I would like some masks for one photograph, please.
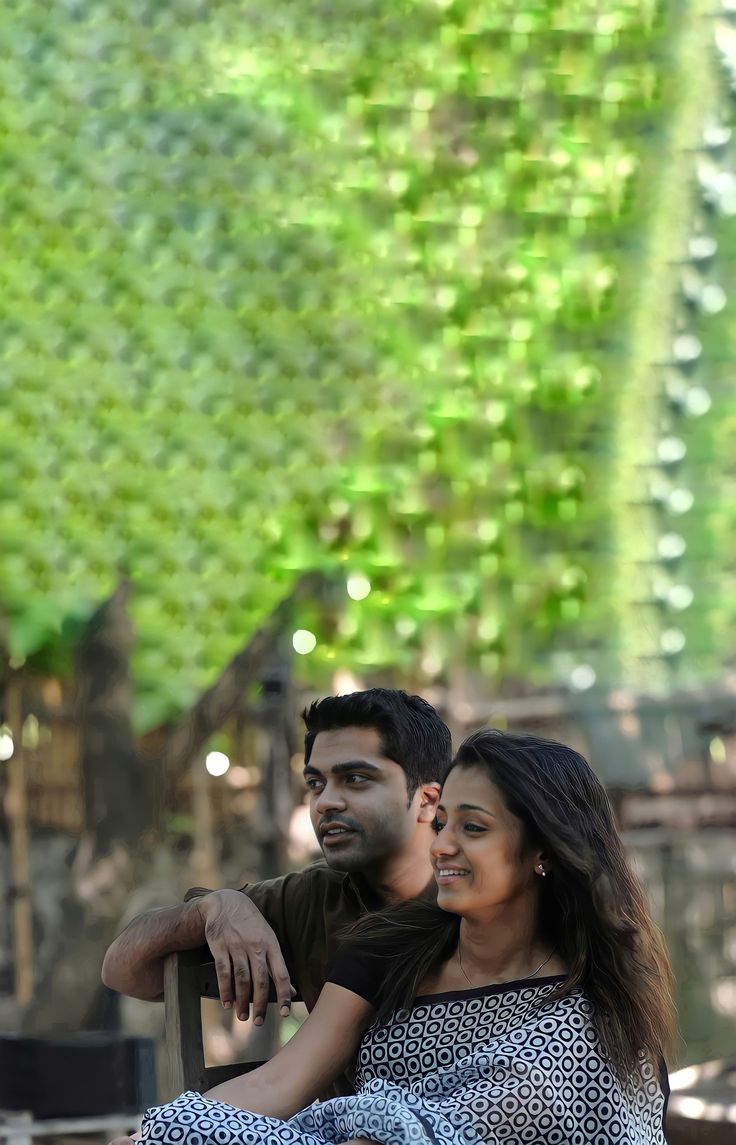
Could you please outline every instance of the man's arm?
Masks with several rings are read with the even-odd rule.
[[[172,952],[208,945],[214,958],[221,1001],[227,1009],[235,1005],[238,1017],[244,1020],[248,1017],[252,994],[253,1014],[256,1025],[262,1024],[268,1002],[270,979],[275,983],[278,1004],[283,1017],[289,1013],[292,993],[289,976],[276,935],[257,908],[245,894],[232,890],[219,890],[174,907],[148,911],[137,917],[112,943],[103,961],[102,978],[105,985],[124,994],[146,1000],[161,1000],[163,996],[163,969],[166,956]]]

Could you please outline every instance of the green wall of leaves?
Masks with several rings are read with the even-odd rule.
[[[94,0],[44,4],[7,0],[0,15],[0,37],[13,48],[0,61],[1,304],[0,599],[14,662],[58,649],[126,569],[134,580],[138,722],[148,727],[182,709],[222,667],[302,570],[317,568],[366,577],[372,592],[347,604],[335,631],[323,634],[314,615],[317,648],[299,663],[305,679],[324,682],[331,667],[394,668],[414,680],[456,659],[476,665],[490,678],[567,679],[575,664],[593,663],[600,680],[614,681],[626,667],[626,631],[642,629],[655,650],[668,623],[649,600],[640,626],[639,555],[620,551],[621,522],[639,495],[639,456],[621,461],[621,426],[639,415],[645,451],[657,436],[662,374],[631,372],[631,304],[652,256],[649,241],[669,118],[683,98],[671,48],[692,5],[588,0],[537,3],[502,0],[290,0]],[[647,504],[641,544],[655,558],[659,524]],[[696,451],[709,458],[713,414],[701,422]],[[680,178],[689,186],[695,158],[678,154]],[[718,514],[706,528],[705,550],[726,520]],[[671,341],[669,313],[656,319]]]

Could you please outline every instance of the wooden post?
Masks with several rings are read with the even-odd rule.
[[[190,771],[192,786],[192,812],[194,823],[193,846],[191,861],[192,877],[196,885],[217,889],[221,886],[218,858],[218,851],[213,823],[213,813],[210,784],[211,780],[206,768],[203,753],[199,753],[192,762]],[[223,1012],[212,1005],[201,1006],[199,994],[199,978],[197,973],[196,980],[192,979],[191,989],[196,992],[197,1025],[199,1042],[195,1054],[204,1053],[203,1047],[210,1047],[213,1034],[221,1031],[223,1024]],[[187,1088],[200,1088],[194,1084]],[[201,1064],[204,1071],[204,1056]]]
[[[213,889],[219,887],[219,875],[210,790],[210,778],[200,753],[193,760],[190,770],[192,789],[192,813],[194,825],[191,865],[195,883]]]
[[[294,806],[293,785],[290,760],[295,746],[293,732],[294,704],[291,670],[291,657],[281,641],[281,646],[276,649],[270,670],[262,682],[262,695],[257,714],[261,744],[261,786],[257,826],[260,848],[259,878],[268,879],[281,875],[286,868],[289,825]]]
[[[23,719],[22,712],[22,693],[19,679],[16,674],[10,674],[6,692],[6,706],[7,722],[13,738],[13,753],[8,763],[8,788],[6,798],[6,812],[9,824],[11,851],[14,956],[16,1001],[21,1008],[27,1006],[33,998],[33,937],[30,877],[30,844],[28,820],[26,775],[24,770],[22,736]]]
[[[200,951],[196,949],[170,954],[164,961],[164,998],[166,1063],[164,1100],[170,1100],[186,1090],[192,1089],[202,1092],[207,1088],[204,1058],[200,1008]]]

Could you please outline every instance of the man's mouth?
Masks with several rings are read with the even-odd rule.
[[[323,845],[333,846],[354,834],[354,831],[341,825],[336,824],[332,825],[325,825],[320,828],[320,834]]]

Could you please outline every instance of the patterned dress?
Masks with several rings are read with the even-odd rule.
[[[579,991],[552,1002],[544,1001],[561,979],[547,978],[416,998],[413,1008],[397,1013],[390,1023],[372,1026],[364,1036],[359,1053],[356,1095],[309,1106],[287,1122],[245,1112],[190,1092],[146,1114],[142,1139],[167,1145],[332,1145],[360,1137],[387,1145],[663,1145],[664,1083],[650,1067],[644,1066],[641,1078],[622,1087],[604,1060],[592,1022],[590,1004]]]

